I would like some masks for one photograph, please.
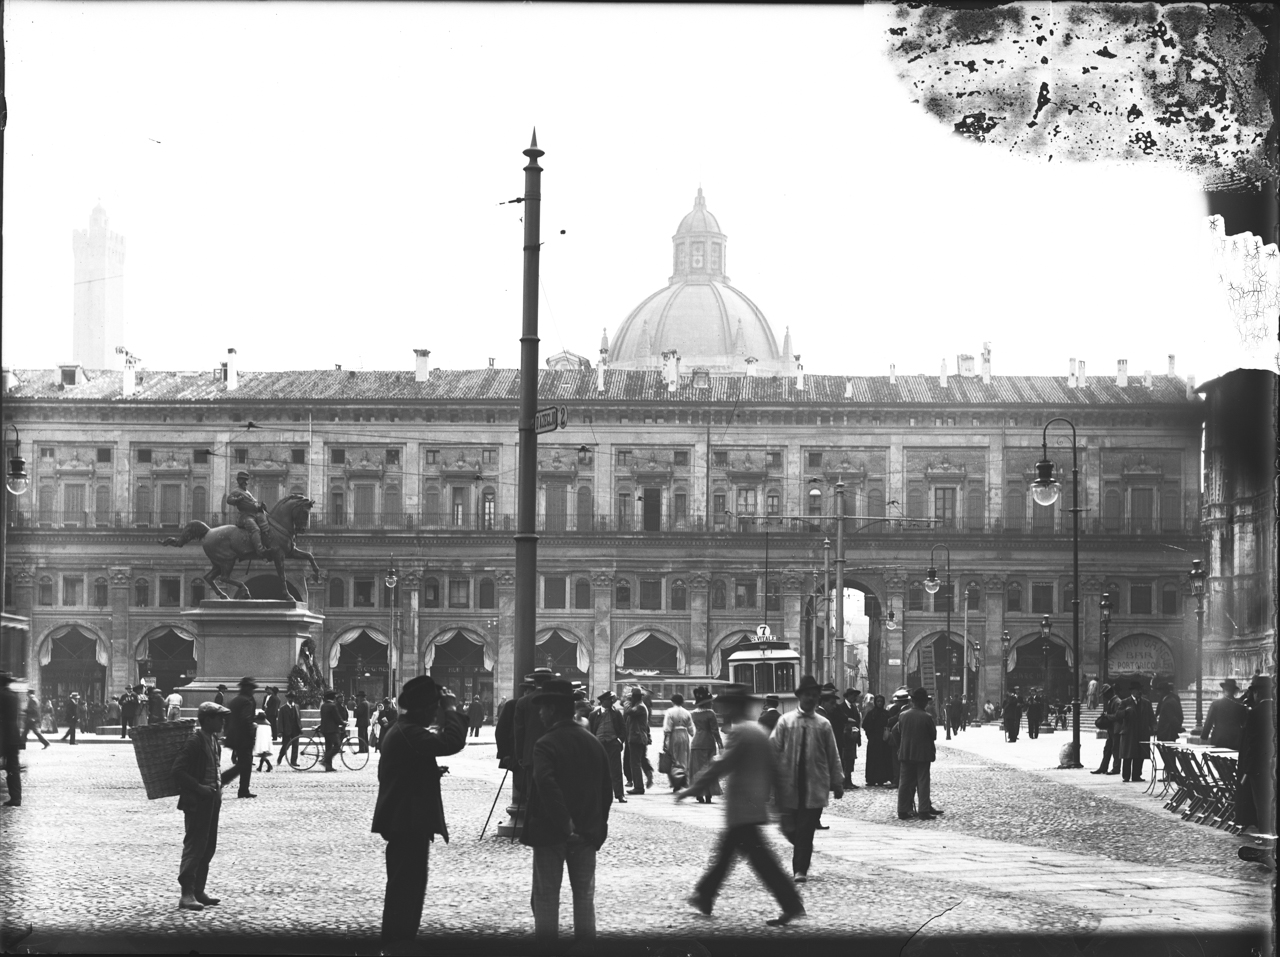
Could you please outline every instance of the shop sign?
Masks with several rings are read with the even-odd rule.
[[[1150,635],[1131,635],[1118,640],[1110,649],[1108,655],[1108,670],[1112,673],[1121,674],[1125,673],[1160,674],[1168,675],[1174,673],[1174,661],[1171,651],[1164,642]]]

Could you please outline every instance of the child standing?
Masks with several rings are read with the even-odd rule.
[[[260,772],[264,771],[268,772],[272,771],[271,755],[273,750],[272,732],[264,710],[259,709],[255,716],[255,754],[259,761],[256,770]]]

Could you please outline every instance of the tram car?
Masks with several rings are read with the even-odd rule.
[[[786,640],[768,638],[740,644],[729,656],[728,663],[730,681],[745,686],[751,694],[760,699],[751,709],[757,715],[763,707],[763,698],[767,695],[778,695],[779,711],[785,713],[798,707],[794,691],[799,679],[801,656]]]

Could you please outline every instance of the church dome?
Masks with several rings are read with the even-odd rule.
[[[650,295],[628,315],[613,338],[607,361],[612,367],[623,369],[655,368],[661,364],[663,352],[678,351],[684,369],[702,365],[713,371],[743,371],[748,357],[756,359],[762,372],[791,358],[783,355],[768,321],[759,307],[740,291],[731,286],[725,273],[726,241],[699,188],[692,211],[683,218],[673,238],[674,271],[667,286]]]

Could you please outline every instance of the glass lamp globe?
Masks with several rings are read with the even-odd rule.
[[[386,574],[384,581],[385,584],[388,589],[394,589],[398,583],[398,577],[393,569]]]
[[[1050,506],[1058,499],[1061,489],[1060,485],[1053,476],[1054,465],[1046,459],[1037,463],[1037,478],[1032,485],[1033,498],[1040,506]]]
[[[940,587],[940,581],[938,578],[936,568],[931,567],[924,582],[924,587],[927,592],[931,594],[936,594]]]
[[[30,482],[25,469],[25,459],[16,456],[11,458],[9,471],[6,477],[6,486],[9,492],[15,495],[21,495],[29,488]]]
[[[885,621],[885,627],[890,631],[894,630],[898,627],[894,612],[890,610]]]

